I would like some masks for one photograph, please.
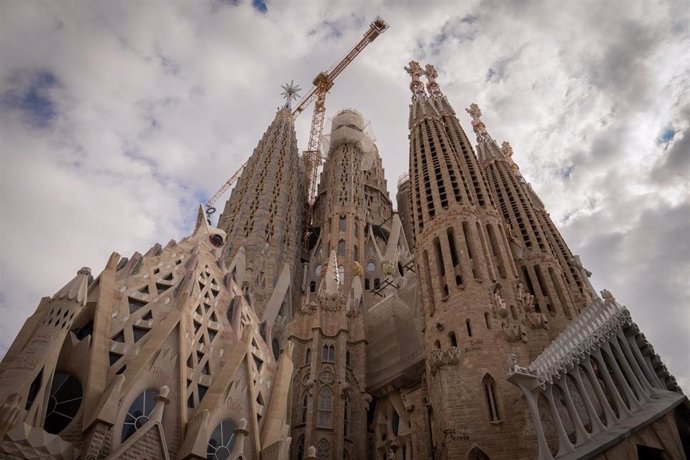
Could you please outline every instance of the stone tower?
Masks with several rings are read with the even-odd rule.
[[[294,282],[300,278],[299,258],[302,232],[302,220],[305,202],[302,172],[299,161],[293,116],[288,104],[280,108],[249,159],[219,219],[218,226],[228,233],[228,244],[224,253],[226,264],[239,255],[239,264],[246,267],[246,277],[239,282],[264,326],[267,335],[280,339],[281,345],[286,325],[292,319],[293,302],[298,299],[291,288]]]
[[[305,264],[305,284],[301,310],[295,314],[290,338],[294,342],[298,365],[294,379],[297,384],[293,390],[292,436],[296,443],[292,453],[300,459],[308,446],[315,446],[318,458],[363,458],[366,437],[365,348],[364,319],[365,314],[363,272],[366,217],[370,209],[381,210],[365,199],[365,172],[373,162],[374,144],[364,131],[364,119],[357,112],[346,110],[336,115],[332,122],[329,153],[323,168],[318,194],[313,209],[313,220],[307,240],[310,260]]]
[[[527,446],[520,447],[522,413],[514,411],[520,395],[504,381],[506,353],[513,352],[526,358],[535,355],[548,344],[543,316],[535,310],[531,297],[520,283],[505,225],[494,204],[476,158],[452,108],[435,81],[435,70],[429,65],[424,72],[414,60],[407,69],[411,75],[413,96],[410,108],[410,169],[411,199],[415,228],[415,260],[420,281],[421,301],[425,320],[424,333],[427,356],[427,383],[431,409],[432,444],[436,458],[463,458],[474,442],[491,456],[508,456],[508,450],[516,453]],[[497,437],[512,439],[511,443],[497,445],[491,441]],[[428,95],[420,79],[423,72],[428,76]]]
[[[472,117],[472,125],[477,137],[477,150],[482,170],[490,185],[490,189],[496,203],[509,229],[509,236],[516,262],[519,268],[520,278],[533,296],[536,310],[547,314],[550,323],[551,337],[555,338],[565,326],[585,305],[579,270],[575,267],[573,256],[536,195],[519,173],[519,168],[512,159],[512,147],[505,141],[501,149],[488,133],[484,124],[481,120],[481,110],[473,103],[467,111]]]

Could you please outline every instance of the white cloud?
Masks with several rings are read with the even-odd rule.
[[[3,314],[0,345],[2,351],[43,295],[51,295],[83,264],[99,272],[112,249],[125,255],[189,233],[197,201],[212,194],[250,154],[279,104],[280,83],[293,79],[306,89],[319,71],[328,69],[359,39],[377,13],[392,25],[340,76],[327,101],[329,117],[339,108],[354,107],[371,120],[391,188],[408,166],[407,128],[408,78],[402,68],[413,57],[437,65],[441,85],[468,131],[470,126],[464,110],[472,101],[481,105],[489,132],[499,141],[510,140],[522,170],[562,228],[573,251],[581,253],[598,289],[608,287],[626,304],[685,388],[690,388],[690,369],[681,351],[689,348],[690,261],[683,232],[689,229],[688,146],[690,123],[690,55],[685,51],[690,20],[683,1],[551,3],[537,1],[407,2],[372,1],[330,2],[304,1],[266,3],[268,11],[262,14],[247,2],[78,2],[5,2],[0,5],[0,161],[0,230],[4,251],[0,267],[0,309]],[[301,148],[308,137],[309,112],[296,123]],[[668,128],[675,134],[668,142],[658,141]],[[40,83],[40,75],[55,77],[53,84]]]

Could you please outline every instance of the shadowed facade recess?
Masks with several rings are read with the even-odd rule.
[[[0,365],[0,453],[3,458],[98,459],[474,459],[682,459],[688,456],[690,404],[625,307],[606,290],[596,293],[578,257],[573,255],[543,205],[514,162],[510,145],[493,140],[475,103],[466,108],[477,142],[473,145],[437,81],[436,68],[409,62],[412,97],[409,109],[409,172],[398,180],[397,211],[393,209],[379,152],[364,115],[350,108],[333,116],[327,154],[314,202],[309,204],[305,163],[299,156],[290,103],[279,109],[249,159],[214,228],[200,209],[191,235],[125,258],[114,252],[98,277],[85,267],[52,297],[45,297],[25,323]]]

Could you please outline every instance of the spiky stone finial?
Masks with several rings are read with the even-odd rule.
[[[412,81],[410,84],[410,88],[414,97],[425,96],[424,85],[421,81],[421,76],[424,72],[420,64],[416,61],[412,60],[404,70],[412,77]]]
[[[436,81],[438,74],[434,66],[428,63],[425,67],[425,71],[424,73],[428,81],[427,86],[427,90],[430,96],[441,96],[443,95],[440,89],[439,85]]]
[[[472,124],[474,132],[476,133],[478,138],[482,138],[488,136],[485,125],[481,120],[482,113],[479,107],[476,103],[472,103],[469,108],[466,109],[466,111],[472,118]]]

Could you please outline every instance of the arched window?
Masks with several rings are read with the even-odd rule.
[[[472,335],[472,330],[471,326],[470,319],[466,319],[466,327],[468,336],[471,337]]]
[[[365,281],[365,290],[370,290],[370,282],[369,278],[365,278],[364,283]]]
[[[379,278],[375,278],[374,281],[374,289],[376,290],[380,289],[380,280]]]
[[[79,410],[83,398],[82,388],[78,380],[70,374],[64,373],[56,373],[53,379],[44,426],[45,431],[52,434],[58,434],[68,426]]]
[[[315,293],[316,291],[316,283],[315,281],[311,281],[309,285],[309,289],[310,293]]]
[[[441,345],[440,340],[436,340],[435,343],[435,348],[437,349],[441,349]]]
[[[394,408],[393,411],[391,422],[391,427],[392,431],[395,436],[398,436],[399,426],[400,422],[400,418],[398,413]]]
[[[304,364],[309,364],[310,362],[310,355],[311,351],[310,348],[307,348],[305,354],[305,359]]]
[[[234,422],[228,419],[226,419],[216,426],[208,442],[207,449],[207,460],[224,460],[230,457],[235,441],[235,432],[236,426]]]
[[[346,366],[349,367],[350,367],[351,363],[351,355],[349,350],[347,351],[346,352]]]
[[[485,324],[487,328],[487,329],[491,329],[491,324],[489,316],[489,313],[485,312],[484,314]]]
[[[317,265],[315,269],[315,275],[320,278],[322,269],[321,265]]]
[[[149,389],[140,394],[131,404],[126,414],[122,430],[122,436],[121,441],[123,442],[127,439],[145,424],[149,419],[149,417],[155,405],[155,397],[159,394],[157,390]]]
[[[346,245],[345,244],[345,240],[339,240],[338,245],[337,255],[340,257],[341,256],[345,257],[345,249]]]
[[[322,349],[322,362],[335,362],[335,349],[333,345],[324,345]]]
[[[491,376],[487,374],[482,381],[485,393],[487,404],[489,411],[490,421],[500,421],[500,418],[496,396],[495,387],[495,381]]]
[[[330,387],[324,386],[320,389],[319,398],[317,420],[317,426],[324,427],[331,427],[332,423],[333,401],[333,393]]]
[[[339,231],[342,232],[346,231],[346,216],[340,216],[339,219]]]
[[[355,222],[354,225],[354,234],[355,238],[358,238],[359,236],[359,227],[357,222]]]
[[[353,259],[355,260],[359,259],[358,245],[354,245],[353,254]]]
[[[451,347],[457,347],[458,345],[458,344],[455,332],[451,331],[448,335]]]

